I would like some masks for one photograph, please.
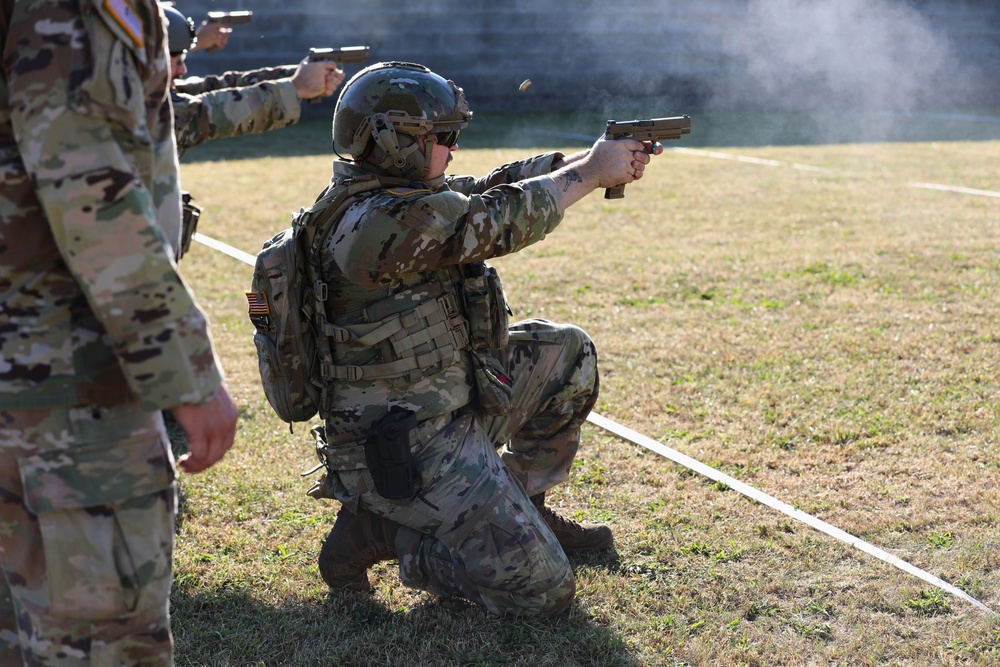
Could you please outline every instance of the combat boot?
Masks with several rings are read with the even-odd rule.
[[[538,510],[543,519],[553,532],[565,552],[578,552],[598,550],[611,546],[613,542],[613,535],[611,529],[606,525],[588,522],[578,523],[561,517],[552,510],[544,505],[545,494],[543,492],[531,497],[532,502]]]
[[[363,508],[356,514],[341,506],[335,524],[323,544],[318,561],[321,576],[331,589],[343,589],[368,592],[371,588],[366,571],[376,563],[397,558],[394,542],[399,524],[380,517]]]

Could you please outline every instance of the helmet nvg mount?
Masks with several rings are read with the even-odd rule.
[[[184,15],[173,6],[160,4],[167,19],[167,38],[169,54],[173,56],[181,55],[190,49],[194,44],[196,33],[195,27],[192,19]]]
[[[427,169],[432,148],[436,141],[426,141],[424,152],[420,151],[418,138],[456,132],[467,126],[472,116],[462,89],[422,65],[400,62],[381,62],[363,69],[345,85],[338,100],[333,119],[333,149],[341,156],[349,156],[359,162],[367,160],[389,174],[415,180],[427,181]]]

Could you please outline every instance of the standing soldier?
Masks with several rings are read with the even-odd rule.
[[[344,87],[334,114],[333,136],[336,153],[332,181],[299,222],[329,219],[330,232],[317,241],[325,299],[323,331],[332,349],[332,363],[322,370],[328,383],[320,410],[325,426],[314,431],[326,474],[310,495],[340,500],[342,507],[319,556],[319,570],[331,589],[369,590],[368,567],[382,560],[398,559],[402,582],[437,594],[463,596],[496,613],[557,614],[570,606],[576,582],[565,552],[608,548],[614,539],[608,526],[576,524],[555,514],[543,501],[547,490],[566,480],[579,445],[581,427],[598,396],[598,375],[595,345],[581,328],[536,319],[507,325],[507,304],[496,273],[484,260],[513,253],[541,240],[558,225],[566,208],[594,190],[640,179],[654,147],[635,140],[598,140],[590,149],[568,157],[555,152],[504,165],[482,179],[445,175],[460,133],[472,116],[461,88],[418,64],[381,63],[362,70]]]
[[[190,440],[191,452],[177,462],[184,471],[198,473],[222,458],[234,442],[237,415],[211,344],[206,318],[178,273],[172,256],[180,234],[178,169],[168,94],[169,74],[163,15],[155,1],[55,2],[48,0],[0,0],[3,64],[0,85],[0,449],[0,665],[171,665],[172,647],[168,612],[175,513],[175,470],[160,414],[170,407]]]

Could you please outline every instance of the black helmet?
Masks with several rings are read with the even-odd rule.
[[[363,69],[348,81],[339,97],[333,119],[333,142],[335,151],[342,156],[348,155],[359,161],[373,154],[377,164],[388,173],[420,181],[428,158],[419,151],[416,140],[421,136],[454,132],[466,127],[472,116],[462,89],[422,65],[402,62],[381,62]]]
[[[167,19],[167,39],[170,56],[175,56],[183,54],[193,46],[196,36],[193,20],[185,16],[171,5],[160,5]]]

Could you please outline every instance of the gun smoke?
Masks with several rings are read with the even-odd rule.
[[[683,113],[801,113],[807,124],[828,125],[827,117],[865,112],[867,133],[876,137],[879,123],[899,123],[900,115],[938,113],[983,114],[982,109],[1000,103],[1000,43],[995,34],[1000,5],[993,0],[712,0],[591,0],[572,4],[515,2],[489,6],[457,0],[432,0],[417,8],[389,0],[371,0],[365,3],[330,3],[325,0],[188,0],[183,9],[197,18],[208,10],[237,9],[254,4],[254,23],[234,35],[235,49],[199,60],[198,65],[242,69],[301,59],[304,46],[372,45],[372,60],[408,60],[424,64],[464,86],[474,109],[480,112],[562,112],[571,121],[577,114],[616,119],[658,117]],[[697,143],[701,131],[696,118],[691,139]],[[534,82],[530,89],[520,87],[525,80]]]

